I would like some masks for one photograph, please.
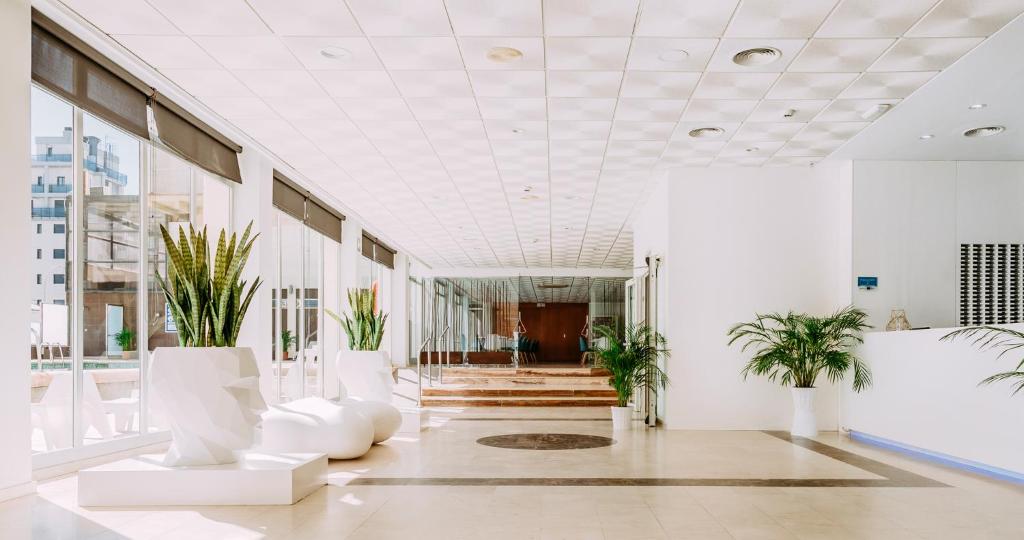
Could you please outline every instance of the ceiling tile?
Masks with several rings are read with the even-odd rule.
[[[838,97],[844,99],[877,98],[905,98],[915,91],[938,73],[937,71],[930,72],[923,71],[921,72],[877,72],[865,73]]]
[[[163,70],[163,73],[190,94],[201,97],[214,96],[224,96],[228,97],[239,96],[253,96],[252,92],[233,75],[225,70],[174,69],[172,70]]]
[[[371,120],[375,119],[388,120],[413,120],[414,118],[403,99],[397,98],[338,98],[336,100],[349,117],[355,120]]]
[[[307,70],[369,70],[384,69],[369,41],[363,37],[286,37],[281,39]],[[334,57],[326,56],[323,51],[343,55],[342,57]]]
[[[750,73],[708,72],[701,79],[694,93],[694,98],[703,99],[759,99],[763,97],[779,75],[775,73]]]
[[[837,0],[759,0],[742,2],[734,15],[725,32],[726,37],[810,37],[817,29],[835,6]]]
[[[545,71],[470,71],[470,78],[476,96],[489,97],[545,97]]]
[[[637,98],[685,99],[690,97],[700,77],[700,73],[645,71],[627,71],[622,82],[621,97]]]
[[[271,34],[270,30],[244,0],[219,0],[215,2],[204,0],[149,0],[149,4],[158,10],[178,28],[186,34],[216,36],[250,36]],[[106,9],[113,11],[121,10],[120,6],[115,10],[107,3]],[[137,28],[123,33],[138,33]],[[138,2],[128,2],[125,4],[133,4]]]
[[[771,140],[761,141],[742,141],[734,140],[725,145],[719,155],[721,157],[737,157],[748,158],[752,160],[759,159],[765,159],[782,147],[786,141]]]
[[[484,119],[505,120],[543,120],[547,119],[546,102],[543,98],[488,98],[482,97],[478,98],[480,114]]]
[[[293,95],[287,95],[283,97],[269,97],[265,99],[268,105],[274,109],[281,117],[287,120],[306,119],[320,119],[333,122],[340,121],[349,122],[337,103],[329,97],[304,97],[300,98]]]
[[[442,36],[451,34],[451,28],[443,2],[439,0],[348,0],[348,4],[366,34],[372,36]]]
[[[818,122],[860,122],[864,120],[862,115],[876,106],[886,104],[895,106],[900,100],[896,99],[842,99],[833,102],[814,119]]]
[[[508,37],[463,37],[458,40],[461,47],[463,58],[467,69],[492,70],[527,70],[544,69],[544,40],[539,37],[516,38]],[[488,52],[494,47],[506,47],[519,50],[523,55],[517,60],[506,62],[496,62],[487,58]]]
[[[124,34],[147,35],[151,36],[160,35],[178,35],[182,32],[150,4],[143,2],[124,2],[118,5],[117,9],[111,9],[110,0],[64,0],[63,3],[106,33],[111,35]]]
[[[692,39],[644,37],[634,39],[629,55],[627,66],[629,70],[667,71],[704,71],[718,44],[718,39]]]
[[[858,77],[858,73],[810,73],[788,72],[782,74],[776,83],[769,91],[766,97],[770,99],[831,99],[837,96]]]
[[[863,72],[895,41],[891,39],[824,39],[816,38],[810,40],[805,48],[789,67],[789,71],[800,72]]]
[[[493,140],[511,140],[515,141],[536,140],[542,140],[547,138],[547,123],[543,121],[494,120],[486,120],[485,125],[488,137]]]
[[[549,36],[628,36],[632,34],[640,0],[590,0],[583,2],[576,0],[544,0],[543,6],[545,34]]]
[[[275,112],[269,107],[263,99],[252,97],[222,96],[214,96],[208,95],[200,98],[202,102],[215,111],[221,116],[229,120],[242,117],[257,117],[274,116]]]
[[[623,70],[631,42],[629,37],[556,37],[546,39],[546,64],[549,69],[556,70],[578,70],[582,69],[599,70]]]
[[[519,0],[512,2],[505,0],[446,0],[447,12],[456,34],[464,36],[539,36],[543,34],[541,7],[541,0]]]
[[[782,72],[792,63],[808,41],[804,39],[759,39],[723,39],[714,53],[707,67],[708,71],[754,72]],[[773,61],[763,65],[741,65],[734,62],[734,58],[737,54],[747,50],[760,48],[774,49],[780,54]]]
[[[236,36],[230,37],[212,36],[194,38],[199,45],[227,69],[286,69],[301,68],[300,64],[285,45],[277,38],[273,36]]]
[[[569,98],[553,97],[548,99],[548,113],[552,120],[611,120],[617,103],[617,99],[609,98],[604,99],[582,98]]]
[[[937,0],[901,0],[897,2],[890,0],[843,0],[814,35],[820,37],[845,38],[899,37],[916,21],[935,4]]]
[[[331,97],[361,97],[374,98],[397,97],[399,93],[388,73],[384,71],[311,71],[313,75]]]
[[[984,40],[981,38],[971,38],[923,38],[901,39],[870,67],[869,71],[917,71],[940,70],[944,69]]]
[[[451,37],[375,37],[371,41],[385,67],[390,70],[426,70],[430,69],[449,70],[464,69],[460,51],[455,39]]]
[[[738,0],[718,0],[711,2],[704,0],[646,0],[642,7],[636,34],[640,36],[677,37],[718,37],[722,35],[738,4]]]
[[[865,122],[849,121],[851,122],[814,122],[807,124],[805,128],[798,134],[793,137],[793,140],[798,141],[831,140],[845,140],[851,138],[871,123]]]
[[[943,0],[908,32],[907,36],[918,37],[986,37],[994,33],[1020,14],[1024,9],[1024,4],[1018,0]]]
[[[362,32],[344,3],[333,0],[291,0],[284,2],[277,0],[248,0],[248,2],[278,36],[361,36]]]
[[[610,138],[614,140],[657,141],[665,141],[670,138],[676,126],[676,122],[660,122],[630,121],[616,120],[613,124]]]
[[[553,70],[548,72],[547,95],[553,97],[583,97],[590,98],[617,97],[620,88],[623,72],[619,71],[557,71]]]
[[[718,122],[742,122],[759,103],[755,100],[710,100],[692,99],[682,116],[682,121],[707,122],[717,125]]]
[[[465,98],[449,97],[424,97],[420,98],[409,98],[405,100],[415,116],[419,120],[471,120],[480,118],[481,114],[478,109],[476,100],[470,97]]]
[[[732,138],[735,141],[787,141],[807,124],[796,122],[744,122]]]
[[[174,69],[218,69],[222,67],[217,61],[196,44],[193,40],[186,36],[136,35],[121,35],[114,38],[146,62],[159,70]]]
[[[686,100],[641,99],[635,98],[625,98],[619,100],[615,113],[615,120],[658,122],[677,122],[686,104]]]
[[[415,97],[472,97],[473,93],[465,71],[436,71],[395,71],[391,73],[392,78],[400,93],[406,98]]]
[[[551,139],[568,140],[605,140],[608,138],[611,126],[611,121],[554,121],[550,121],[549,132]]]
[[[756,108],[750,115],[747,121],[752,122],[808,122],[818,114],[823,108],[829,104],[829,100],[765,100],[760,102]]]

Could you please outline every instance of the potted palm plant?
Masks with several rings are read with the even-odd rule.
[[[628,430],[631,426],[633,407],[630,402],[638,388],[649,388],[657,392],[659,388],[664,388],[668,382],[667,375],[657,366],[657,359],[669,356],[664,337],[645,324],[629,325],[621,336],[614,328],[606,326],[597,326],[594,331],[606,342],[594,349],[597,360],[597,366],[610,371],[609,384],[616,390],[617,404],[611,407],[613,430]]]
[[[135,336],[134,332],[127,328],[124,328],[114,335],[115,342],[116,342],[121,350],[121,357],[127,359],[131,359],[135,357],[133,346]]]
[[[815,385],[820,373],[824,371],[829,381],[834,383],[842,380],[849,371],[853,370],[853,389],[858,392],[871,384],[870,370],[851,350],[863,341],[862,332],[870,327],[866,321],[867,315],[862,311],[851,306],[827,316],[819,317],[797,313],[757,315],[755,321],[734,325],[728,332],[730,345],[743,340],[742,351],[753,350],[754,355],[742,371],[744,378],[751,374],[768,377],[769,381],[778,381],[784,386],[790,386],[794,404],[794,413],[791,433],[797,436],[810,437],[818,434],[813,406]]]
[[[281,332],[282,360],[289,360],[289,354],[291,346],[296,342],[297,336],[296,338],[290,330],[286,329]]]
[[[1001,358],[1008,353],[1024,348],[1024,332],[1012,329],[992,326],[981,326],[964,328],[949,333],[940,338],[941,341],[953,341],[959,338],[963,338],[983,351],[990,350],[1000,351],[997,358]],[[1022,358],[1014,370],[995,374],[981,381],[979,385],[989,384],[1001,381],[1012,381],[1013,396],[1024,389],[1024,358]]]
[[[336,367],[345,395],[351,395],[383,401],[391,402],[392,384],[390,361],[380,348],[388,315],[381,310],[378,304],[378,289],[376,285],[367,289],[348,289],[347,296],[351,313],[338,314],[330,310],[324,311],[342,326],[347,338],[347,350],[339,351],[336,357]]]

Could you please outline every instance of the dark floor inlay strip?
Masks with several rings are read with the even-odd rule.
[[[595,421],[610,422],[611,418],[531,418],[501,417],[492,418],[484,417],[451,417],[447,420],[454,421]]]
[[[762,431],[766,434],[866,471],[876,475],[884,477],[891,487],[948,487],[946,484],[891,465],[887,464],[832,446],[810,439],[802,437],[796,437],[787,432],[781,431]]]
[[[936,486],[910,486],[898,485],[887,479],[742,479],[736,478],[476,478],[448,477],[360,477],[348,481],[346,485],[387,486],[524,486],[547,487],[816,487],[855,487],[866,488],[889,487],[938,487]]]

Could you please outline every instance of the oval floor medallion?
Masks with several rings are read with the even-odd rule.
[[[583,449],[606,447],[615,444],[615,440],[607,437],[590,435],[554,433],[526,433],[520,434],[499,435],[480,438],[476,442],[482,445],[493,447],[509,449],[547,450],[560,450]]]

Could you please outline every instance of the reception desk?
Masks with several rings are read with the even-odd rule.
[[[1011,385],[1005,382],[978,386],[979,381],[998,372],[1013,370],[1024,353],[1024,349],[1012,352],[1000,359],[997,352],[981,352],[962,338],[953,343],[939,340],[953,329],[930,329],[913,331],[868,333],[858,353],[871,367],[874,385],[860,394],[854,393],[846,383],[841,398],[840,417],[841,427],[849,430],[854,438],[1016,481],[1024,481],[1024,399],[1024,394],[1012,395]],[[1024,323],[1009,327],[1024,331]]]

